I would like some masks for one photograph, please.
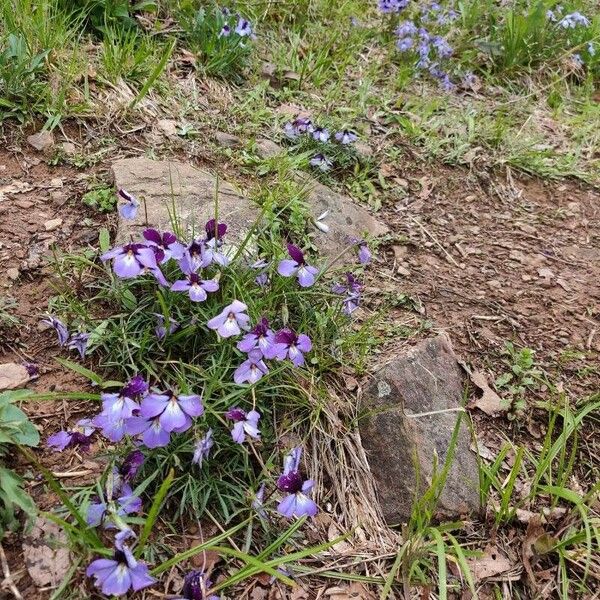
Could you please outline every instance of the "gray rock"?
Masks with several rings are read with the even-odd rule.
[[[173,120],[169,119],[161,119],[157,121],[156,125],[159,131],[163,134],[168,137],[178,137],[177,128],[177,122]]]
[[[256,152],[259,157],[263,159],[267,159],[280,154],[286,150],[276,143],[266,138],[256,139]]]
[[[25,367],[15,363],[4,363],[0,365],[0,391],[17,389],[24,386],[29,381],[30,377]]]
[[[329,212],[323,221],[329,228],[326,233],[315,227],[314,232],[314,243],[322,254],[328,257],[336,257],[348,247],[348,253],[340,261],[348,260],[351,255],[349,243],[349,238],[361,238],[365,236],[378,237],[389,232],[388,227],[382,222],[374,217],[363,207],[354,203],[352,199],[334,191],[307,175],[303,174],[298,178],[310,191],[307,198],[314,220],[324,213]]]
[[[75,144],[70,142],[63,142],[61,145],[62,152],[66,155],[69,156],[73,156],[77,154],[77,148]]]
[[[53,231],[58,228],[63,224],[63,222],[62,218],[58,218],[54,219],[48,220],[44,222],[44,227],[46,231]]]
[[[54,145],[54,137],[52,133],[48,131],[41,131],[27,137],[27,142],[34,148],[38,151],[42,152],[51,149]]]
[[[218,184],[218,218],[229,225],[228,238],[244,237],[260,213],[257,207],[228,183],[205,171],[199,170],[188,164],[176,161],[156,161],[145,158],[129,158],[116,161],[111,167],[116,187],[124,189],[138,198],[141,203],[136,219],[132,221],[119,217],[117,236],[117,244],[141,237],[141,232],[148,226],[171,231],[175,229],[172,220],[173,210],[175,210],[180,227],[188,239],[203,232],[206,221],[215,217],[215,197]]]
[[[238,148],[242,146],[242,142],[240,138],[234,135],[225,132],[217,131],[214,135],[215,140],[220,147],[231,148]]]
[[[360,433],[375,482],[384,517],[391,524],[409,521],[415,496],[420,497],[432,482],[437,454],[437,473],[442,469],[459,414],[465,381],[464,376],[447,336],[443,334],[422,342],[390,363],[375,374],[363,394],[362,407],[367,413],[360,423]],[[463,415],[451,466],[437,508],[442,515],[450,517],[479,509],[479,483],[476,457],[470,449],[470,433]]]

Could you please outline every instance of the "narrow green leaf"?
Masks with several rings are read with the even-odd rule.
[[[103,381],[101,377],[92,371],[78,364],[62,358],[57,357],[56,360],[63,366],[89,379],[96,384],[101,385]]]

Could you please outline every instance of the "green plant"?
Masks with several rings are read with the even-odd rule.
[[[111,212],[115,209],[117,201],[114,189],[108,186],[102,185],[98,185],[100,186],[94,187],[85,193],[82,197],[82,201],[85,205],[95,209],[101,212]]]
[[[507,417],[512,420],[522,415],[527,407],[527,394],[537,389],[541,383],[543,372],[535,365],[535,352],[528,348],[517,349],[511,342],[506,342],[503,352],[503,362],[510,368],[495,380],[495,386],[499,391],[504,393],[504,399],[507,403]]]
[[[14,530],[18,525],[16,514],[16,509],[20,509],[30,517],[35,514],[36,508],[32,498],[22,488],[23,480],[11,469],[6,466],[6,457],[13,451],[15,446],[37,446],[39,442],[39,434],[24,412],[14,404],[24,397],[29,392],[17,391],[0,393],[0,540],[7,529]]]

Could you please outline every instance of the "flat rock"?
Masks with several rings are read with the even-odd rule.
[[[231,148],[238,148],[242,146],[242,142],[239,137],[225,132],[217,131],[214,135],[215,140],[220,147]]]
[[[62,218],[58,218],[54,219],[48,220],[44,222],[44,227],[46,231],[52,231],[58,228],[62,225],[63,221]]]
[[[220,222],[225,222],[229,225],[228,236],[240,238],[244,237],[260,213],[257,207],[228,183],[207,172],[178,161],[156,161],[142,157],[123,159],[113,162],[112,171],[116,187],[124,189],[138,198],[141,204],[135,220],[125,220],[119,216],[117,243],[125,243],[132,238],[139,239],[144,229],[148,226],[163,230],[173,230],[172,214],[175,209],[181,230],[186,232],[188,239],[204,232],[205,223],[215,216],[215,198],[218,185],[218,217]]]
[[[307,198],[313,217],[316,219],[324,213],[329,212],[323,220],[330,230],[326,233],[315,227],[314,232],[314,242],[320,252],[327,257],[335,257],[350,245],[349,238],[362,238],[366,235],[373,237],[378,237],[389,232],[389,228],[382,222],[370,214],[368,210],[357,204],[349,197],[336,192],[309,176],[302,174],[298,178],[310,190]],[[341,260],[348,260],[347,256]]]
[[[388,523],[395,524],[409,521],[415,497],[420,497],[431,484],[436,467],[434,458],[437,454],[437,473],[442,469],[459,415],[465,382],[464,375],[446,335],[442,335],[423,341],[391,362],[374,375],[363,393],[361,408],[367,413],[360,423],[361,437],[375,482],[384,517]],[[452,517],[479,509],[479,491],[478,468],[475,455],[470,449],[470,435],[465,416],[459,430],[454,455],[437,509],[443,516]]]
[[[27,142],[34,148],[38,151],[42,152],[48,150],[54,146],[54,137],[52,133],[48,131],[41,131],[27,137]]]
[[[264,138],[256,139],[256,144],[255,146],[257,155],[263,159],[267,159],[285,152],[285,149],[278,144],[268,139]]]
[[[29,381],[30,377],[25,366],[14,363],[2,363],[0,366],[0,391],[17,389],[24,386]]]
[[[156,125],[159,131],[168,137],[178,137],[177,128],[177,122],[173,120],[169,119],[161,119],[157,121]]]

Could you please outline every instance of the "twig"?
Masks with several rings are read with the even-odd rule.
[[[409,215],[410,220],[417,224],[426,235],[440,248],[445,255],[456,267],[460,268],[460,266],[457,262],[452,256],[437,239],[434,235],[425,228],[418,220],[413,217]]]
[[[7,587],[9,588],[13,595],[17,600],[23,600],[23,598],[12,579],[9,568],[8,563],[2,544],[0,544],[0,560],[2,565],[2,569],[4,576],[3,582],[0,582],[0,588],[4,589]]]

